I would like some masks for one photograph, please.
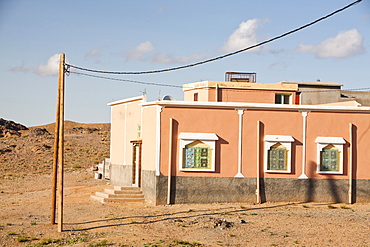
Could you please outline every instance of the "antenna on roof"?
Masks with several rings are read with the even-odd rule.
[[[140,91],[143,95],[144,100],[146,103],[147,99],[147,92],[145,87],[143,91]]]
[[[161,90],[159,90],[158,97],[158,101],[162,100],[161,99],[160,94],[161,94]]]

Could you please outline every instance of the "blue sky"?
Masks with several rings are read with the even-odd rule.
[[[299,27],[347,5],[354,1],[342,0],[321,0],[301,1],[285,0],[275,1],[271,0],[251,1],[246,0],[226,1],[217,0],[159,1],[94,1],[51,1],[45,0],[27,1],[16,0],[10,1],[0,0],[0,117],[30,126],[40,125],[54,122],[57,90],[57,65],[60,53],[65,53],[67,62],[80,67],[112,71],[145,71],[179,66],[218,56],[265,40]],[[192,68],[157,74],[111,76],[121,79],[176,85],[205,80],[224,80],[225,71],[257,72],[257,82],[272,83],[287,80],[338,82],[343,84],[344,89],[370,88],[370,0],[364,1],[322,22],[267,45],[214,62]],[[66,100],[65,119],[85,123],[110,122],[110,109],[107,103],[117,100],[140,95],[145,89],[149,100],[155,100],[160,96],[170,94],[178,100],[183,100],[182,88],[162,87],[93,78],[70,73],[66,78]]]

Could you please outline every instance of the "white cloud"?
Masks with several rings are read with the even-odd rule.
[[[222,50],[226,52],[230,52],[245,48],[254,44],[258,43],[257,34],[256,32],[258,27],[259,27],[260,21],[259,19],[251,19],[244,22],[240,23],[239,28],[234,31],[229,37],[227,41],[223,47],[222,46]],[[259,48],[255,48],[250,51],[254,51],[259,50]]]
[[[310,53],[314,53],[318,58],[329,58],[327,57],[344,58],[351,57],[363,53],[365,50],[363,44],[363,38],[361,34],[355,29],[351,29],[351,30],[339,32],[339,34],[333,38],[326,39],[321,43],[315,46],[313,45],[308,45],[302,44],[298,46],[297,51],[302,52]]]
[[[37,74],[41,76],[57,75],[58,74],[59,66],[59,62],[60,54],[56,54],[49,58],[46,65],[42,64],[41,64],[33,71]]]
[[[38,67],[34,68],[28,68],[23,65],[25,64],[23,64],[20,66],[11,68],[10,71],[15,72],[32,72],[36,73],[36,74],[44,77],[45,76],[56,75],[58,74],[59,66],[59,62],[60,54],[55,54],[49,58],[46,64],[44,64],[40,63]]]
[[[150,41],[146,41],[133,48],[130,48],[125,52],[127,57],[126,56],[126,61],[136,60],[138,59],[142,59],[144,55],[148,54],[149,53],[155,49],[151,42]]]
[[[184,56],[171,56],[166,54],[160,53],[158,53],[154,55],[152,60],[154,63],[165,64],[182,64],[194,61],[198,61],[204,59],[205,57],[204,55],[200,54],[196,54]]]

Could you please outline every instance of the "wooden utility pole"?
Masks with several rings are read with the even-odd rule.
[[[62,85],[61,80],[64,75],[64,70],[65,69],[61,70],[62,65],[63,67],[62,60],[60,60],[59,70],[58,85],[57,95],[56,114],[55,128],[54,141],[54,154],[53,158],[52,177],[52,194],[51,209],[51,213],[50,222],[52,225],[55,224],[56,200],[57,180],[58,155],[59,151],[59,139],[60,117],[60,109],[61,83]]]
[[[64,165],[64,96],[65,78],[64,80],[65,73],[64,69],[65,65],[65,55],[63,52],[60,56],[59,72],[58,85],[58,91],[56,113],[56,119],[54,147],[54,160],[53,164],[52,185],[52,201],[51,220],[51,224],[55,224],[56,198],[56,194],[58,194],[58,232],[63,232],[63,195],[64,171],[63,173]]]

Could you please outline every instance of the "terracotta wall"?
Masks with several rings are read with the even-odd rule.
[[[169,118],[174,118],[172,157],[172,175],[183,176],[234,177],[238,171],[238,135],[239,118],[238,111],[234,109],[213,109],[164,107],[161,116],[161,174],[166,176],[168,169],[168,160]],[[307,118],[306,161],[306,174],[309,178],[326,179],[348,179],[348,171],[350,144],[350,136],[349,123],[353,123],[356,129],[354,146],[357,154],[354,159],[355,178],[362,179],[370,179],[370,153],[368,149],[370,137],[370,114],[362,113],[318,112],[309,112]],[[242,175],[251,178],[256,177],[257,163],[257,121],[261,121],[261,135],[262,140],[259,163],[261,171],[261,177],[268,178],[288,178],[297,179],[302,173],[303,127],[303,120],[302,113],[298,111],[276,110],[252,110],[246,109],[243,115],[242,160]],[[182,132],[215,133],[220,138],[216,143],[216,172],[179,171],[179,142],[178,135]],[[263,138],[266,135],[288,135],[294,138],[292,145],[292,171],[288,174],[263,172],[264,146]],[[343,137],[347,142],[344,146],[344,164],[343,174],[334,175],[330,174],[316,174],[317,145],[315,141],[318,136],[327,137]]]
[[[202,88],[198,89],[190,90],[184,93],[184,101],[194,101],[194,93],[198,93],[198,101],[216,102],[216,94],[217,96],[217,102],[237,102],[260,103],[264,103],[275,104],[275,94],[279,93],[282,94],[291,94],[292,100],[292,104],[295,104],[295,92],[290,91],[272,90],[254,90],[238,89],[218,88],[216,91],[216,88]]]
[[[370,114],[364,113],[338,113],[310,112],[307,117],[308,125],[307,138],[308,142],[314,142],[317,135],[318,136],[327,136],[342,137],[346,140],[344,158],[344,175],[348,176],[348,171],[350,143],[350,136],[349,123],[353,123],[355,126],[354,137],[355,139],[354,148],[357,155],[354,156],[354,165],[355,177],[359,179],[370,179],[370,152],[367,150],[370,145]],[[308,157],[308,170],[315,162],[315,157],[314,157],[316,149],[308,149],[307,153]],[[312,174],[313,177],[318,178],[333,178],[344,177],[339,175],[326,175]]]
[[[172,150],[173,154],[172,162],[174,170],[172,175],[181,176],[192,176],[233,177],[237,172],[237,150],[234,143],[238,143],[238,115],[236,110],[209,109],[205,110],[200,108],[177,108],[167,107],[163,109],[161,116],[161,172],[163,175],[167,175],[169,145],[168,147],[169,133],[168,134],[169,125],[169,118],[174,118],[173,139],[173,146]],[[179,171],[178,166],[178,158],[179,141],[178,136],[180,132],[216,133],[219,139],[216,143],[216,157],[216,172],[201,172]]]

